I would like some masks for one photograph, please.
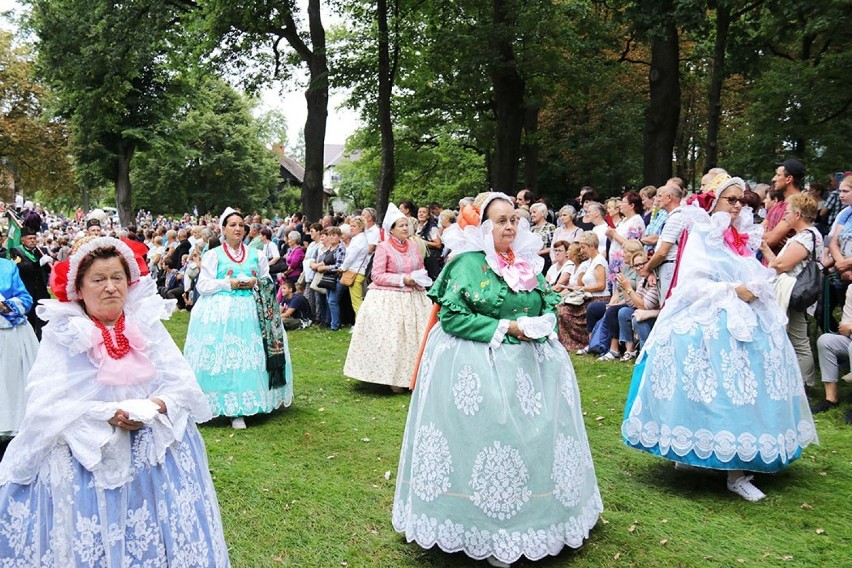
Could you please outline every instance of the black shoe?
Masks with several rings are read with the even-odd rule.
[[[848,424],[852,425],[852,408],[848,408],[845,414],[845,423]]]
[[[834,408],[838,406],[839,402],[834,402],[824,399],[814,404],[811,408],[811,412],[814,414],[825,412]]]

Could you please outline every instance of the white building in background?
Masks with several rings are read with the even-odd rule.
[[[330,189],[337,194],[337,188],[341,180],[340,173],[336,170],[341,163],[356,161],[360,156],[361,152],[357,150],[355,151],[347,152],[344,144],[325,144],[323,160],[324,168],[323,182],[324,188]]]

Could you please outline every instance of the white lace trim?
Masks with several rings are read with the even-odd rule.
[[[492,234],[493,224],[489,219],[478,226],[467,226],[462,230],[456,223],[447,228],[442,236],[442,240],[447,248],[452,251],[452,256],[467,252],[484,252],[486,256],[486,261],[495,273],[502,276],[497,257]],[[543,242],[540,236],[531,232],[529,223],[525,219],[521,218],[518,225],[516,238],[511,246],[516,258],[523,259],[530,263],[537,274],[543,270],[544,260],[537,252],[543,248]]]
[[[764,463],[769,464],[780,458],[784,464],[800,449],[818,440],[812,421],[800,419],[795,432],[792,428],[775,436],[765,433],[758,436],[745,431],[738,436],[726,429],[715,432],[702,428],[694,431],[682,425],[672,426],[654,421],[643,422],[636,416],[641,410],[641,399],[637,398],[631,416],[622,423],[622,434],[631,445],[640,444],[647,448],[658,446],[662,455],[671,451],[682,458],[693,450],[699,459],[706,459],[713,456],[723,463],[728,463],[736,457],[747,463],[759,457]]]
[[[578,515],[568,518],[565,522],[551,525],[545,529],[532,529],[511,531],[502,529],[492,531],[479,529],[475,526],[466,526],[448,519],[440,523],[437,519],[423,514],[416,516],[412,515],[409,506],[400,502],[394,502],[393,525],[397,532],[404,533],[408,542],[415,542],[425,550],[435,545],[447,553],[463,552],[469,557],[479,560],[493,555],[500,561],[514,563],[523,556],[532,561],[539,560],[549,555],[557,555],[564,547],[579,548],[588,537],[603,509],[599,494],[595,492],[584,504]]]

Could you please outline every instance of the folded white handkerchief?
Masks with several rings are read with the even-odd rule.
[[[159,407],[156,403],[149,399],[129,399],[118,403],[120,409],[128,413],[129,419],[146,424],[151,424],[159,413]]]
[[[419,269],[411,272],[411,278],[419,285],[423,287],[427,287],[431,285],[433,281],[428,275],[427,271],[424,269]]]
[[[533,339],[537,339],[549,336],[554,330],[557,320],[554,314],[549,313],[541,316],[531,317],[523,316],[517,319],[517,324],[526,337]]]

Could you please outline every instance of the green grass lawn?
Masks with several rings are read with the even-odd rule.
[[[390,520],[398,456],[410,397],[345,378],[341,373],[350,335],[310,329],[289,334],[294,367],[295,400],[291,407],[266,416],[247,418],[248,430],[233,431],[228,420],[218,419],[202,427],[232,560],[234,567],[486,566],[459,554],[449,555],[435,549],[426,552],[394,532]],[[806,448],[803,457],[779,475],[757,475],[756,483],[768,497],[753,505],[727,492],[723,476],[675,472],[671,463],[625,447],[620,438],[620,423],[632,365],[573,357],[579,380],[585,418],[605,510],[584,548],[534,563],[521,561],[516,566],[562,567],[634,566],[639,567],[712,566],[852,566],[852,443],[852,428],[842,423],[841,409],[817,416],[817,426],[822,445]],[[166,324],[179,345],[183,345],[188,316],[179,312]],[[848,401],[849,385],[841,385]]]

